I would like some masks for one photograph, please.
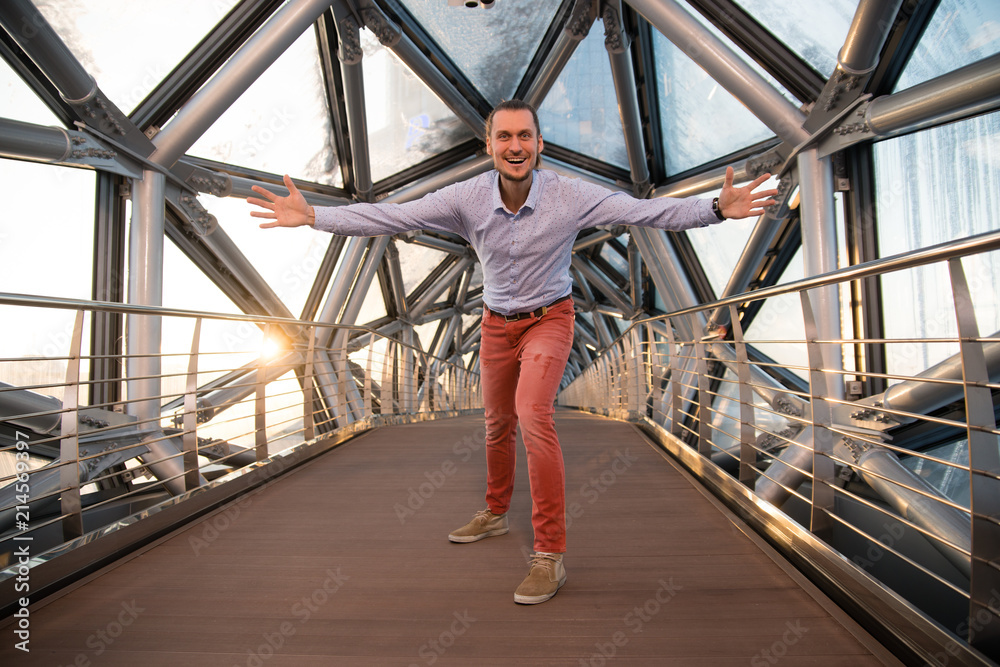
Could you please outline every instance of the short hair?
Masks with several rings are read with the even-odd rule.
[[[491,137],[492,127],[495,114],[499,111],[519,111],[526,110],[531,112],[533,119],[537,135],[541,135],[540,128],[540,124],[536,109],[530,104],[519,99],[509,99],[501,102],[493,108],[486,120],[485,127],[485,133],[487,138]]]

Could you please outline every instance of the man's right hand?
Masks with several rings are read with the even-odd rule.
[[[255,185],[251,189],[266,199],[248,197],[247,202],[252,205],[267,209],[263,211],[252,210],[250,214],[253,217],[269,219],[274,221],[259,224],[259,228],[313,226],[315,219],[315,213],[313,207],[308,204],[301,193],[291,180],[290,176],[286,174],[283,178],[284,183],[289,191],[289,195],[285,197],[278,196],[262,187]]]

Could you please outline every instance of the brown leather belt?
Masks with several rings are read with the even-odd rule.
[[[496,315],[504,318],[506,322],[511,322],[532,317],[541,317],[545,315],[550,308],[564,301],[571,299],[571,294],[560,298],[547,305],[541,307],[533,311],[520,313],[515,313],[508,315],[504,315],[486,306],[487,310]]]

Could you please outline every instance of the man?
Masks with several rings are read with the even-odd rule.
[[[599,225],[625,224],[680,230],[763,213],[777,191],[753,192],[769,175],[763,175],[744,188],[733,188],[733,169],[728,169],[722,191],[716,200],[658,198],[646,201],[537,168],[543,142],[535,109],[518,99],[498,104],[486,121],[487,153],[493,157],[494,170],[404,204],[356,204],[344,207],[310,207],[286,174],[284,181],[290,196],[279,197],[262,188],[252,188],[267,199],[248,198],[248,202],[264,209],[250,215],[271,220],[260,228],[306,226],[343,235],[374,236],[421,229],[454,232],[466,239],[476,251],[484,271],[484,308],[480,354],[480,367],[487,436],[487,508],[448,536],[452,542],[467,543],[508,533],[508,511],[514,482],[516,427],[520,424],[527,457],[535,550],[528,576],[515,591],[515,603],[534,604],[551,599],[565,582],[565,478],[562,454],[553,421],[553,404],[570,352],[575,328],[569,269],[573,244],[580,230]]]

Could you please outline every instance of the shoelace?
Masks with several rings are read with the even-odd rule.
[[[559,560],[558,556],[556,555],[541,553],[534,553],[531,558],[531,563],[529,571],[537,566],[543,567],[547,569],[552,569]]]
[[[475,516],[476,519],[481,519],[483,523],[489,520],[492,515],[492,511],[488,508],[478,512]]]

